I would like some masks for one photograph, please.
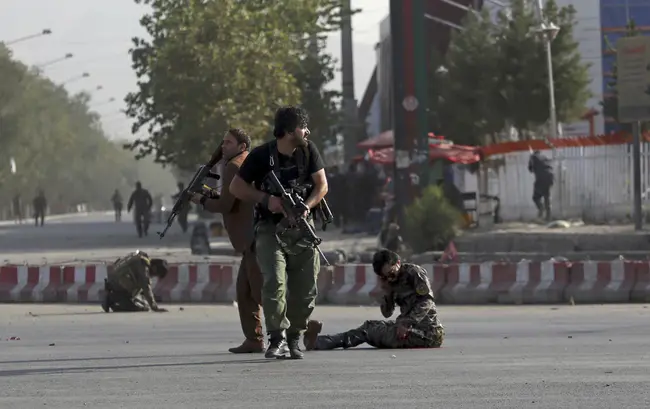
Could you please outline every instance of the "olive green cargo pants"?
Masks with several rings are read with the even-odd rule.
[[[256,255],[263,278],[262,297],[262,304],[267,332],[286,330],[287,337],[297,336],[302,334],[307,328],[307,323],[314,309],[318,293],[317,284],[317,279],[320,268],[320,257],[317,251],[312,247],[302,248],[295,245],[289,244],[286,249],[282,248],[275,235],[276,225],[268,221],[261,221],[256,226]],[[299,230],[286,233],[287,243],[301,236]]]

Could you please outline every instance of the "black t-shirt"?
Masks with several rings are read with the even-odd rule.
[[[242,164],[238,174],[246,183],[252,183],[259,189],[268,173],[274,168],[276,169],[276,174],[285,189],[290,188],[289,181],[296,180],[298,184],[307,183],[311,183],[311,175],[324,168],[324,162],[316,146],[312,141],[308,141],[308,146],[305,148],[299,148],[295,150],[292,156],[286,156],[277,151],[276,144],[275,140],[261,145],[253,149]],[[302,180],[298,180],[300,175],[298,165],[300,161],[304,161],[305,150],[308,150],[308,158],[304,165],[305,169]],[[271,157],[276,158],[278,162],[275,166],[271,166]],[[262,208],[262,216],[266,218],[267,215]],[[274,156],[273,148],[277,152]]]

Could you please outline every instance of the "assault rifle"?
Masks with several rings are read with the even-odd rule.
[[[290,222],[294,223],[303,233],[303,239],[316,249],[327,265],[331,265],[319,247],[323,240],[317,236],[314,229],[303,215],[304,211],[309,210],[301,197],[296,194],[291,194],[286,191],[279,180],[274,171],[270,171],[267,176],[267,180],[274,193],[279,194],[282,201],[282,207]]]
[[[167,220],[166,225],[162,232],[157,232],[161,239],[163,238],[177,216],[190,202],[193,194],[198,193],[205,195],[211,198],[218,198],[219,196],[216,191],[205,184],[205,180],[209,178],[216,180],[220,180],[220,175],[210,170],[220,161],[223,156],[222,149],[220,144],[213,154],[209,161],[205,165],[201,165],[185,189],[177,195],[176,201]]]

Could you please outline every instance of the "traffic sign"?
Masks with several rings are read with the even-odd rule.
[[[419,103],[416,97],[412,95],[410,95],[405,97],[403,101],[403,105],[404,109],[410,112],[414,111],[418,108]]]
[[[619,122],[627,123],[650,120],[650,36],[635,36],[633,37],[622,37],[617,42],[617,89]]]

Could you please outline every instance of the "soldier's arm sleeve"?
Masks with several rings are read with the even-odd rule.
[[[138,273],[138,280],[143,296],[151,308],[152,310],[156,310],[158,307],[156,302],[154,296],[151,286],[151,280],[148,274],[148,266],[142,265],[137,269]]]
[[[147,191],[146,194],[146,199],[147,203],[146,206],[147,208],[151,208],[153,205],[153,199],[149,191]]]
[[[133,205],[135,193],[132,193],[129,199],[127,206],[127,211],[130,211]]]
[[[422,267],[413,265],[413,289],[414,291],[413,304],[409,312],[407,319],[412,323],[417,324],[425,318],[431,309],[435,308],[435,304],[430,284],[426,272]]]
[[[380,306],[380,310],[382,314],[385,318],[390,318],[393,314],[395,310],[395,305],[394,294],[391,290],[391,292],[384,294],[382,298],[382,302]]]
[[[228,163],[224,170],[223,181],[223,187],[220,198],[216,199],[209,199],[205,201],[205,209],[214,213],[227,213],[231,212],[234,206],[236,198],[230,191],[229,187],[235,175],[237,174],[239,167],[232,163]]]

